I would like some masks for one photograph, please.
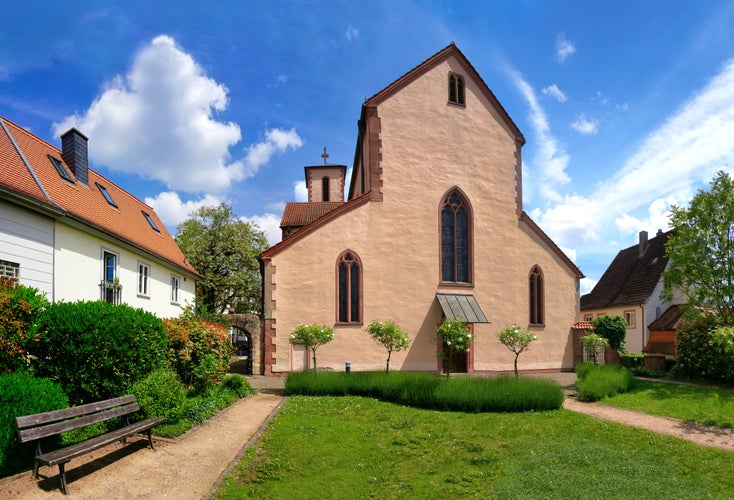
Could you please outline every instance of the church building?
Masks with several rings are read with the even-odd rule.
[[[518,360],[521,372],[573,370],[573,350],[571,328],[579,313],[579,281],[584,275],[523,210],[521,149],[526,139],[479,74],[453,42],[364,102],[358,124],[358,136],[347,197],[344,202],[346,166],[326,163],[305,168],[309,202],[287,204],[281,223],[283,240],[261,254],[263,279],[263,343],[255,373],[278,375],[310,368],[309,354],[304,347],[289,344],[290,334],[299,323],[320,323],[334,328],[335,339],[317,350],[318,367],[340,371],[349,361],[352,371],[384,369],[388,352],[365,331],[372,320],[394,320],[411,338],[410,349],[392,354],[390,369],[442,372],[445,367],[436,354],[443,348],[435,330],[445,317],[463,319],[476,336],[469,352],[451,359],[451,372],[512,372],[514,355],[496,339],[496,332],[514,323],[535,333],[538,338]]]

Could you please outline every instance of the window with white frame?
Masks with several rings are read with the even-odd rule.
[[[120,283],[118,275],[119,255],[109,250],[102,249],[102,279],[100,283],[101,295],[101,300],[115,304],[120,304],[122,286]]]
[[[16,283],[20,282],[19,281],[19,268],[21,264],[3,260],[0,260],[0,276],[11,280]]]
[[[171,302],[175,304],[179,304],[179,300],[180,278],[175,275],[171,275]]]
[[[149,296],[150,276],[150,267],[148,264],[138,261],[138,287],[137,294],[145,296]]]
[[[636,315],[634,310],[628,310],[624,311],[624,318],[628,328],[635,328],[636,326]]]
[[[588,315],[584,315],[584,321],[591,322],[595,319],[594,318],[593,314],[586,314]]]

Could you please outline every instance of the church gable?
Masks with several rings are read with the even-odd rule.
[[[323,348],[323,365],[338,369],[348,358],[355,370],[374,369],[382,363],[382,355],[362,330],[371,320],[394,320],[413,336],[410,353],[398,356],[398,366],[410,370],[442,370],[434,354],[443,347],[435,341],[435,327],[445,317],[453,317],[452,303],[469,305],[481,313],[471,322],[478,339],[472,354],[462,361],[463,371],[504,371],[511,363],[492,335],[505,324],[520,324],[537,332],[541,340],[526,361],[530,369],[568,369],[569,330],[578,312],[578,269],[522,210],[521,148],[526,139],[462,53],[452,43],[365,101],[362,106],[348,202],[303,221],[306,225],[263,254],[266,374],[302,369],[310,363],[302,351],[288,344],[288,333],[299,323],[316,322],[334,327],[336,340]],[[298,218],[321,203],[330,178],[326,172],[313,167],[309,203],[289,205],[283,220],[299,226]]]

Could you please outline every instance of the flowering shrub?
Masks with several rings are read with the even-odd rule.
[[[406,333],[399,328],[394,322],[390,321],[381,322],[379,321],[373,321],[368,327],[368,332],[373,339],[381,344],[387,349],[388,353],[386,368],[388,374],[391,355],[392,351],[397,351],[406,350],[410,345],[410,340]]]
[[[437,326],[437,333],[440,337],[446,346],[447,354],[443,351],[436,352],[439,359],[443,359],[448,361],[446,370],[447,378],[450,374],[451,360],[455,352],[460,352],[465,353],[470,351],[470,346],[473,339],[473,334],[466,326],[462,318],[457,318],[453,319],[445,318],[441,325]]]
[[[32,356],[28,352],[31,344],[38,340],[36,333],[38,315],[49,305],[44,295],[34,288],[18,285],[12,280],[0,276],[0,373],[12,373],[20,369],[28,367]]]
[[[187,385],[203,391],[209,389],[220,382],[228,370],[233,347],[228,331],[224,326],[214,323],[204,321],[196,316],[191,308],[186,308],[178,318],[164,320],[164,325],[168,339],[168,358],[169,364],[178,374],[181,380]]]
[[[517,325],[512,325],[501,330],[496,334],[499,341],[515,354],[514,365],[514,371],[516,378],[518,375],[518,370],[517,363],[519,355],[523,352],[530,349],[529,348],[530,343],[538,338],[535,334],[523,329]]]
[[[681,322],[676,332],[676,343],[677,361],[674,371],[677,376],[694,378],[701,377],[720,380],[730,382],[734,381],[734,327],[719,326],[713,318],[695,318]]]
[[[314,373],[317,367],[316,360],[316,350],[322,345],[332,341],[334,337],[333,329],[320,324],[299,324],[293,331],[290,336],[290,343],[296,345],[302,345],[312,350],[313,367]]]

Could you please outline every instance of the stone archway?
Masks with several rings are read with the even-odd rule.
[[[264,373],[263,358],[263,342],[261,322],[260,316],[256,314],[229,314],[227,316],[232,327],[232,339],[236,349],[240,348],[239,355],[235,355],[230,365],[230,370],[239,373],[250,375],[261,375]],[[249,351],[247,354],[243,353],[243,349]]]

